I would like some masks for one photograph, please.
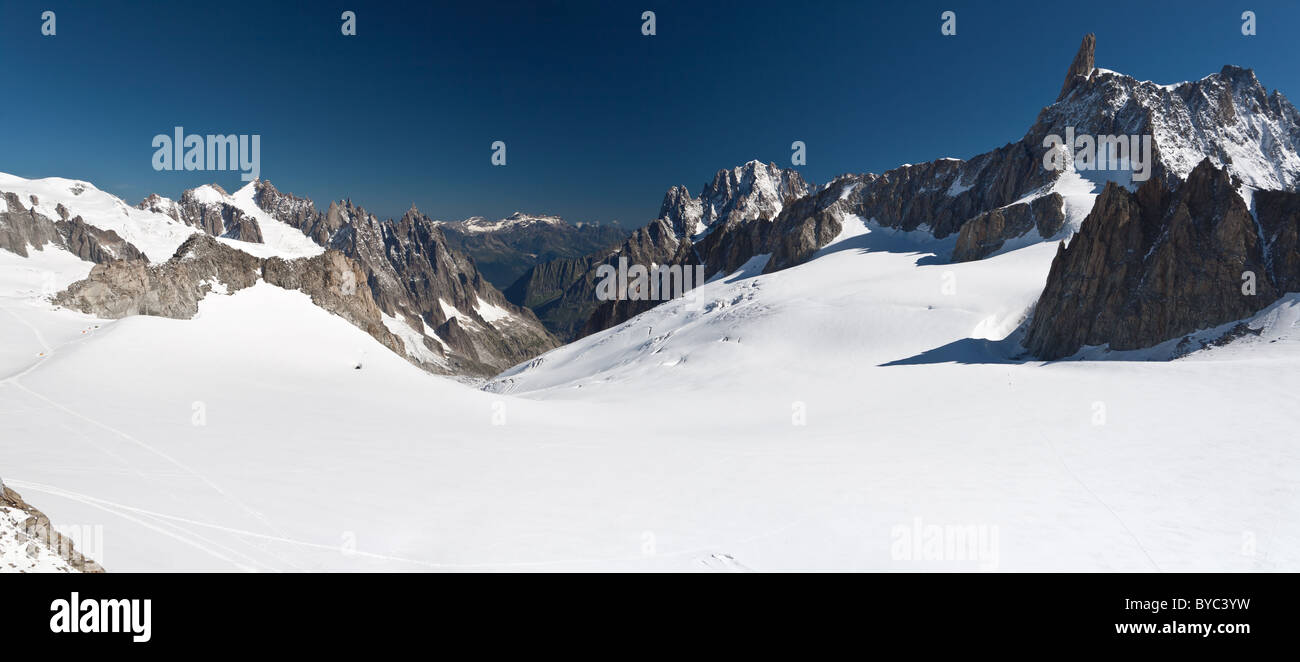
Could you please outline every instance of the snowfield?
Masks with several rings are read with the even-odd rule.
[[[1056,246],[1042,242],[974,263],[942,264],[946,246],[850,219],[841,238],[805,265],[756,277],[760,264],[506,372],[481,390],[423,372],[301,294],[262,284],[230,296],[208,296],[194,321],[134,317],[108,323],[49,305],[30,261],[0,252],[0,477],[60,526],[103,526],[101,563],[109,571],[785,570],[1300,570],[1300,447],[1295,444],[1300,373],[1296,302],[1283,302],[1255,320],[1262,334],[1176,361],[1023,362],[1008,341],[1041,291]],[[58,287],[90,264],[36,253],[59,272]]]

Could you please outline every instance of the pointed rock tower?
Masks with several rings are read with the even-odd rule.
[[[1096,43],[1095,34],[1089,33],[1083,39],[1079,49],[1067,72],[1057,101],[1063,100],[1079,81],[1080,76],[1086,80],[1091,74],[1095,66],[1095,47]]]

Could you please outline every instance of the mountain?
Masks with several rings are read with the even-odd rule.
[[[529,310],[513,305],[479,274],[472,259],[450,246],[439,225],[413,209],[397,221],[382,221],[348,201],[332,204],[327,212],[317,211],[310,201],[281,193],[268,182],[259,179],[230,194],[213,184],[185,191],[178,202],[155,194],[133,207],[85,182],[59,179],[29,180],[1,174],[0,247],[19,255],[52,244],[100,266],[93,271],[87,263],[81,279],[59,299],[65,305],[110,319],[140,313],[189,319],[196,313],[198,301],[212,294],[232,293],[262,280],[309,293],[318,304],[352,321],[381,343],[430,371],[481,379],[557,345]],[[195,232],[212,240],[195,243]]]
[[[406,342],[410,356],[438,371],[484,377],[558,345],[556,339],[544,328],[531,311],[511,303],[479,272],[473,259],[452,247],[440,224],[411,207],[398,221],[382,220],[348,200],[332,203],[325,213],[317,211],[309,201],[281,192],[268,182],[261,180],[248,185],[252,201],[272,218],[297,229],[320,244],[336,250],[359,263],[378,306],[386,316],[389,327]]]
[[[514,283],[531,267],[537,264],[560,259],[578,257],[616,245],[628,235],[616,225],[602,225],[587,223],[571,224],[556,216],[532,215],[517,212],[506,218],[494,221],[478,217],[455,222],[438,222],[452,248],[472,257],[485,278],[499,288],[506,289]]]
[[[1051,360],[1070,356],[1089,345],[1120,351],[1147,348],[1186,335],[1246,318],[1274,303],[1286,292],[1300,292],[1300,194],[1284,191],[1256,191],[1254,213],[1238,192],[1243,183],[1205,158],[1183,182],[1176,182],[1171,191],[1158,179],[1149,180],[1134,193],[1110,183],[1070,244],[1061,243],[1028,331],[1024,346],[1036,356]],[[1223,333],[1228,337],[1245,332],[1244,323]]]
[[[603,302],[596,298],[596,270],[603,264],[614,265],[623,257],[633,264],[683,265],[696,264],[703,257],[716,255],[723,259],[742,250],[733,246],[737,237],[744,236],[744,228],[766,223],[779,214],[787,204],[808,194],[810,187],[796,171],[779,168],[776,164],[751,161],[741,166],[718,171],[697,197],[691,197],[686,186],[674,186],[664,196],[658,218],[635,232],[614,249],[594,252],[579,260],[565,259],[533,267],[508,289],[518,302],[530,302],[547,327],[563,339],[585,334],[592,327],[588,321],[599,308],[601,319],[623,319],[650,306],[655,302]]]
[[[743,170],[721,171],[700,199],[691,198],[684,188],[672,188],[665,196],[659,219],[638,231],[617,253],[639,264],[702,264],[710,278],[762,262],[759,268],[768,273],[798,265],[839,235],[847,219],[863,219],[876,228],[918,233],[944,242],[940,256],[954,263],[976,260],[1038,242],[1062,240],[1076,233],[1106,183],[1114,181],[1134,191],[1141,182],[1132,178],[1137,158],[1121,164],[1131,170],[1088,169],[1073,162],[1073,151],[1063,157],[1064,167],[1050,170],[1043,164],[1051,149],[1048,136],[1150,136],[1149,177],[1169,187],[1188,177],[1196,163],[1206,158],[1252,189],[1295,190],[1300,183],[1300,112],[1278,92],[1268,93],[1250,70],[1229,66],[1203,79],[1166,86],[1095,67],[1095,37],[1087,34],[1066,73],[1058,100],[1041,110],[1035,123],[1020,140],[966,160],[948,158],[904,166],[879,174],[843,174],[818,190],[773,184],[769,169],[752,197],[745,195]],[[591,255],[580,265],[571,261],[534,269],[510,289],[518,302],[528,301],[552,331],[563,337],[581,336],[614,326],[656,305],[657,301],[594,301],[594,268],[613,261],[616,254]],[[720,215],[732,217],[731,222],[715,223]],[[748,199],[766,201],[750,209]],[[743,222],[751,215],[764,223]]]

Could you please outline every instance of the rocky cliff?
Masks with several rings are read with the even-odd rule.
[[[1073,240],[1060,246],[1024,341],[1028,351],[1046,360],[1069,356],[1086,346],[1107,346],[1114,350],[1140,349],[1250,316],[1275,301],[1283,293],[1300,290],[1300,259],[1296,239],[1300,215],[1300,194],[1288,192],[1258,192],[1257,220],[1237,191],[1242,183],[1206,159],[1193,169],[1186,181],[1169,186],[1153,178],[1133,193],[1115,184],[1108,185]]]
[[[381,219],[348,200],[332,203],[323,214],[310,201],[280,192],[268,182],[257,181],[253,199],[259,208],[278,220],[301,230],[315,241],[355,261],[366,275],[360,282],[369,289],[380,311],[403,322],[432,350],[444,343],[453,350],[448,358],[453,372],[474,376],[488,376],[559,345],[557,339],[548,332],[532,311],[512,303],[482,276],[473,259],[452,247],[440,225],[413,207],[397,221]]]
[[[230,294],[254,285],[261,279],[273,285],[307,293],[315,304],[346,319],[398,354],[406,355],[403,342],[386,328],[381,312],[364,283],[365,273],[357,264],[336,251],[328,251],[315,257],[286,260],[279,258],[260,259],[231,247],[203,234],[195,234],[180,247],[170,260],[152,266],[141,260],[119,260],[95,266],[86,279],[74,283],[54,298],[56,303],[104,318],[113,319],[140,314],[182,319],[192,318],[198,311],[200,301],[212,293]]]
[[[28,247],[40,250],[51,244],[68,250],[82,259],[97,263],[104,263],[119,259],[148,261],[146,257],[133,245],[111,230],[103,230],[86,223],[80,215],[69,218],[69,212],[61,204],[56,208],[61,219],[55,220],[35,211],[37,200],[28,200],[33,209],[25,208],[21,199],[13,192],[0,194],[5,204],[5,210],[0,212],[0,248],[24,257],[29,256]]]

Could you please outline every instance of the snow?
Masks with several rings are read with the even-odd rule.
[[[25,207],[31,208],[30,195],[36,195],[39,202],[35,207],[36,212],[58,221],[57,205],[62,203],[72,217],[80,214],[87,223],[105,230],[112,230],[144,252],[152,263],[165,262],[187,238],[199,231],[164,214],[137,209],[118,198],[99,190],[87,182],[57,178],[30,180],[0,172],[0,192],[12,192],[17,194]],[[256,220],[262,231],[264,243],[258,244],[223,238],[219,241],[260,258],[279,257],[290,259],[315,256],[325,250],[298,230],[269,216],[253,204],[253,184],[249,183],[233,195],[226,196],[209,184],[194,189],[195,198],[207,204],[230,203]],[[163,205],[171,201],[161,198]]]
[[[494,221],[490,221],[481,217],[472,217],[455,224],[461,231],[472,234],[485,233],[517,228],[535,224],[558,225],[567,225],[566,221],[557,216],[537,215],[532,215],[516,212],[509,217]],[[447,224],[449,223],[440,221],[439,224]]]
[[[447,364],[444,358],[431,350],[424,344],[423,337],[420,332],[410,327],[404,320],[383,313],[383,322],[388,330],[402,339],[407,355],[422,363],[430,363],[445,367]],[[425,333],[443,343],[428,326],[424,324]]]
[[[228,296],[206,297],[195,320],[134,317],[108,322],[54,307],[42,297],[47,269],[56,287],[82,276],[91,266],[57,250],[0,259],[0,476],[54,521],[101,527],[107,570],[814,570],[1300,570],[1300,449],[1293,444],[1300,379],[1300,299],[1293,295],[1249,321],[1261,334],[1167,363],[1107,352],[1105,361],[1036,362],[1016,358],[1015,334],[1042,289],[1056,246],[1039,242],[977,262],[946,264],[951,242],[916,232],[886,231],[871,219],[845,217],[841,234],[806,264],[763,275],[764,257],[622,324],[516,366],[479,391],[423,371],[301,294],[262,283]],[[897,556],[898,534],[917,524],[991,531],[999,542],[988,559],[913,560]],[[1063,177],[1053,186],[1083,200],[1093,190],[1088,180]],[[404,322],[390,317],[384,323],[413,348]]]
[[[753,278],[716,280],[697,291],[699,313],[675,301],[506,372],[487,388],[549,403],[598,403],[603,412],[638,403],[638,410],[670,412],[677,424],[660,423],[666,454],[677,451],[676,434],[695,440],[692,456],[731,457],[729,470],[683,470],[726,481],[712,492],[735,505],[736,520],[766,521],[749,529],[762,540],[722,548],[753,568],[976,569],[974,564],[899,562],[884,548],[889,532],[920,517],[927,523],[997,527],[1001,540],[998,570],[1279,570],[1300,566],[1299,450],[1292,445],[1299,352],[1294,317],[1272,312],[1274,338],[1250,340],[1270,347],[1267,359],[1236,343],[1173,362],[1041,362],[1010,359],[1001,340],[1019,326],[1041,290],[1056,247],[1041,243],[975,263],[944,264],[922,244],[872,231],[866,222],[802,266]],[[792,408],[806,407],[807,425],[792,425]],[[1093,424],[1096,402],[1105,406],[1104,424]]]
[[[75,572],[47,541],[33,540],[23,533],[23,524],[29,516],[26,512],[15,508],[0,507],[0,573],[15,572]]]
[[[210,185],[201,185],[193,190],[193,195],[195,200],[203,204],[220,204],[227,200],[227,195]]]
[[[258,207],[254,201],[256,181],[247,184],[228,197],[227,201],[257,222],[263,235],[263,244],[259,245],[246,242],[236,242],[231,245],[256,255],[262,253],[259,257],[281,257],[287,259],[310,257],[323,253],[325,249],[313,241],[301,231],[275,218]]]
[[[27,179],[0,172],[0,191],[17,193],[25,208],[33,208],[28,197],[35,194],[40,202],[35,206],[36,212],[58,221],[57,205],[62,203],[72,216],[80,215],[88,223],[104,230],[112,230],[143,252],[151,262],[161,262],[171,257],[175,250],[196,230],[162,214],[136,209],[115,196],[99,190],[88,182],[59,178]]]
[[[445,318],[448,319],[455,317],[460,317],[462,322],[470,322],[471,320],[463,314],[453,305],[440,298],[439,303],[440,308]]]
[[[503,308],[495,305],[482,299],[478,299],[475,309],[478,314],[486,321],[494,326],[496,322],[504,320],[508,321],[513,319],[512,313]]]
[[[1091,170],[1080,173],[1067,163],[1067,168],[1061,172],[1051,184],[1030,193],[1011,204],[1026,204],[1052,193],[1061,194],[1065,221],[1061,230],[1049,237],[1043,237],[1037,229],[1031,229],[1021,236],[1009,239],[991,255],[1000,255],[1039,243],[1053,243],[1070,238],[1079,230],[1084,220],[1091,211],[1097,197],[1107,181],[1130,185],[1127,172]]]

